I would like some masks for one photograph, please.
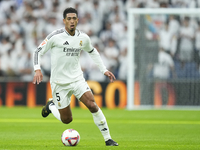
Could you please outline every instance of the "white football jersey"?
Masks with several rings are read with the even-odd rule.
[[[75,34],[76,35],[72,36],[64,29],[66,28],[63,28],[56,30],[49,34],[46,38],[39,46],[34,53],[33,57],[34,70],[36,70],[40,69],[40,55],[46,54],[45,53],[49,50],[50,50],[51,56],[51,77],[50,81],[59,84],[64,84],[73,82],[79,80],[83,78],[83,74],[79,61],[80,54],[82,50],[86,51],[91,57],[98,66],[102,73],[105,73],[107,70],[105,66],[102,61],[98,52],[92,45],[89,37],[87,34],[83,33],[76,29]]]

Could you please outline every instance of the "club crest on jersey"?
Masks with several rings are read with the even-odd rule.
[[[79,44],[81,47],[83,45],[81,40]]]

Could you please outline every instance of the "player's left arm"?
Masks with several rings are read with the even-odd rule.
[[[98,67],[103,74],[109,77],[110,81],[111,82],[112,82],[116,79],[113,73],[107,70],[106,67],[103,62],[101,58],[99,53],[96,48],[93,47],[89,38],[90,37],[87,37],[87,41],[85,47],[84,45],[85,51],[87,51],[90,56]]]
[[[103,74],[109,77],[111,83],[112,82],[115,80],[116,80],[116,79],[113,73],[109,71],[107,71]]]
[[[102,73],[108,77],[109,77],[110,81],[111,82],[112,82],[116,79],[113,73],[107,70],[100,56],[100,55],[96,49],[97,48],[93,48],[93,50],[92,50],[89,52],[88,52],[91,58],[92,58],[95,63],[99,68]]]

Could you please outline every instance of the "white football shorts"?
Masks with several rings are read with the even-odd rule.
[[[52,91],[53,100],[57,109],[62,109],[70,105],[71,100],[71,96],[73,93],[78,100],[79,100],[84,93],[91,90],[88,85],[84,78],[83,79],[67,84],[62,84],[64,85],[53,83],[51,83],[51,87]]]

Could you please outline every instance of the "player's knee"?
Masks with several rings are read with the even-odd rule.
[[[96,103],[92,101],[91,100],[88,104],[88,106],[87,106],[90,111],[90,112],[94,113],[98,111],[98,107]]]
[[[68,123],[72,122],[73,119],[71,115],[70,117],[61,117],[61,121],[65,124],[70,124]]]

